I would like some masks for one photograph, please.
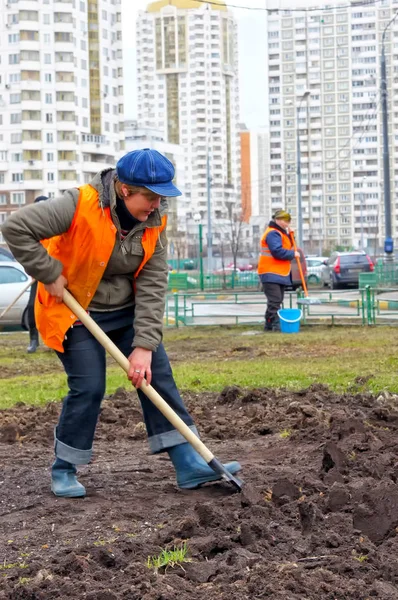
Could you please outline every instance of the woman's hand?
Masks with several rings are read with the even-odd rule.
[[[128,378],[136,388],[140,387],[145,376],[145,378],[148,384],[150,384],[152,375],[151,369],[152,351],[142,348],[136,347],[128,358],[130,364],[130,368],[128,374]]]
[[[57,303],[61,303],[63,300],[63,292],[66,287],[68,283],[66,278],[61,274],[53,283],[49,284],[45,284],[44,286],[46,290],[50,295],[55,297]]]

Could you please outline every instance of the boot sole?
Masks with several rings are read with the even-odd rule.
[[[85,497],[86,495],[86,490],[78,492],[72,493],[57,493],[51,486],[51,490],[53,494],[57,497],[74,498],[81,497]]]

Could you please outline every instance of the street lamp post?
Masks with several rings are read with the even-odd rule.
[[[198,224],[199,246],[199,266],[200,284],[200,288],[203,292],[204,288],[204,284],[203,261],[203,226],[201,222],[201,217],[200,213],[193,214],[194,221]]]
[[[210,159],[210,143],[212,140],[212,135],[218,131],[217,129],[213,129],[210,133],[208,138],[207,159],[207,164],[206,162],[207,170],[207,235],[207,264],[208,272],[211,273],[212,271],[212,230],[211,207],[211,182]]]
[[[212,233],[211,210],[211,186],[210,163],[210,153],[208,147],[207,156],[207,264],[208,272],[211,273],[212,269]]]
[[[300,142],[299,119],[299,115],[301,110],[302,102],[310,96],[310,91],[306,91],[301,98],[297,112],[296,118],[297,118],[296,136],[297,150],[297,159],[296,163],[297,179],[297,211],[298,233],[298,237],[299,247],[303,248],[303,226],[302,203],[301,174],[301,153]]]
[[[384,191],[385,225],[385,238],[384,249],[387,260],[393,260],[393,245],[391,219],[391,200],[390,177],[390,165],[388,127],[388,101],[387,76],[385,50],[385,40],[387,30],[398,16],[398,10],[384,29],[382,36],[381,69],[381,89],[382,111],[383,137],[383,169]]]
[[[364,236],[363,217],[363,212],[364,194],[363,187],[365,183],[366,179],[365,175],[363,178],[361,194],[360,195],[360,218],[361,238],[361,250],[364,251]]]

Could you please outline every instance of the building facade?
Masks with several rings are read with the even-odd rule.
[[[114,164],[116,159],[124,149],[123,84],[121,20],[121,0],[75,0],[9,0],[3,3],[0,24],[0,223],[6,219],[8,214],[42,194],[52,197],[66,188],[78,186],[91,180],[92,176],[101,169]]]
[[[211,218],[213,233],[213,247],[217,248],[222,238],[228,237],[226,223],[232,211],[240,211],[240,160],[237,34],[237,28],[233,16],[227,9],[223,0],[216,0],[212,5],[194,0],[161,0],[148,5],[146,11],[140,13],[137,22],[137,60],[138,120],[143,127],[152,127],[162,131],[165,141],[183,147],[185,159],[185,196],[190,207],[186,214],[185,230],[189,240],[197,229],[195,221],[202,220],[205,236],[207,232],[208,188],[211,196]]]
[[[268,4],[268,56],[271,199],[272,208],[287,207],[293,214],[297,223],[298,181],[298,137],[300,149],[304,243],[306,250],[323,252],[340,246],[362,248],[376,254],[383,245],[384,235],[382,104],[380,90],[380,61],[383,31],[398,9],[398,1],[384,0],[378,4],[366,6],[361,2],[344,3],[330,10],[319,2],[299,2],[295,8],[304,7],[300,12],[283,10],[287,4],[275,3],[271,0]],[[389,92],[389,125],[392,223],[394,238],[397,230],[398,138],[397,132],[398,112],[395,96],[398,83],[398,19],[388,29],[385,46],[387,61],[387,84]]]

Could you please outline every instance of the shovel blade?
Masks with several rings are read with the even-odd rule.
[[[298,305],[318,305],[322,304],[321,300],[316,298],[301,298],[303,299],[298,299],[297,302]]]
[[[214,470],[218,474],[226,481],[232,484],[238,491],[242,491],[243,481],[231,474],[218,459],[214,457],[207,465]]]

